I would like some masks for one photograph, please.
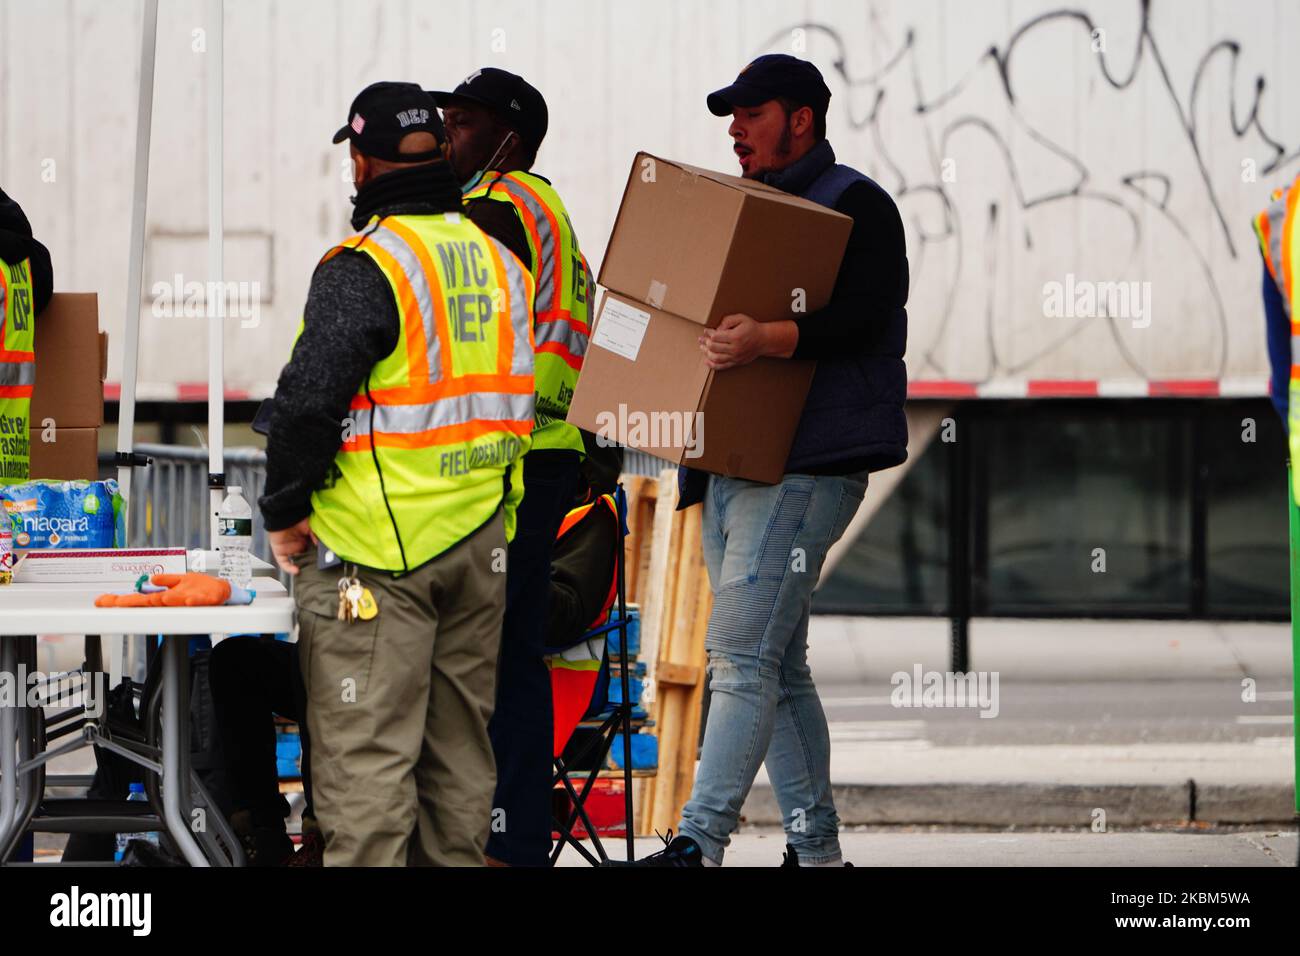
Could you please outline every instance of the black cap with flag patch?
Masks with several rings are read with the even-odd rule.
[[[446,142],[446,133],[432,97],[417,84],[404,82],[377,82],[363,89],[353,101],[349,111],[349,121],[337,131],[333,138],[335,145],[349,139],[359,152],[367,156],[398,163],[414,163],[439,158],[442,154],[440,149],[417,153],[400,153],[399,148],[401,140],[411,133],[430,132],[440,145]]]
[[[548,109],[542,94],[518,75],[493,67],[484,67],[470,74],[452,91],[429,91],[439,107],[455,106],[457,99],[487,107],[494,111],[505,125],[518,133],[529,146],[539,147],[548,130]]]

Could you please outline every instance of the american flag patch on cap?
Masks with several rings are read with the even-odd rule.
[[[363,132],[365,121],[361,114],[357,113],[350,124],[353,131],[359,135]]]

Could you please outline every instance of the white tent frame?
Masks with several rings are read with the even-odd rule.
[[[223,246],[223,164],[224,0],[208,0],[206,49],[207,85],[208,204],[208,282],[204,299],[208,330],[208,357],[209,547],[217,546],[216,516],[224,494],[224,328],[225,310]],[[134,177],[129,255],[123,370],[117,440],[118,481],[126,508],[130,509],[132,469],[139,463],[133,451],[138,371],[142,287],[156,51],[158,0],[145,0],[141,39]]]

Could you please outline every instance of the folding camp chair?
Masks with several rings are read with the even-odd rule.
[[[550,859],[553,866],[567,843],[595,867],[610,860],[586,808],[586,802],[616,738],[621,732],[627,860],[633,859],[632,753],[631,735],[633,710],[636,702],[631,699],[628,653],[628,617],[625,589],[624,559],[627,528],[627,501],[621,482],[615,491],[618,531],[616,554],[616,598],[609,621],[583,635],[577,645],[603,639],[615,630],[619,633],[618,656],[620,666],[621,698],[602,720],[596,732],[566,761],[562,755],[564,741],[556,740],[553,785],[562,785],[572,805],[561,819],[555,818],[555,829],[559,834]],[[606,640],[589,712],[603,713],[609,682],[610,656]],[[574,827],[580,821],[594,849],[594,854],[575,836]],[[583,764],[594,755],[594,762],[589,770],[570,769]],[[585,774],[578,789],[569,774]]]

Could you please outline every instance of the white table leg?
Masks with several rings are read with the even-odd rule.
[[[163,698],[161,715],[164,817],[169,833],[186,859],[192,866],[205,867],[210,865],[189,828],[190,823],[181,799],[182,793],[188,792],[189,759],[188,714],[182,705],[182,685],[186,671],[187,640],[180,637],[165,637],[160,652],[163,656],[162,667]]]
[[[7,845],[16,824],[18,796],[17,778],[17,708],[20,696],[25,698],[26,688],[17,685],[17,637],[0,637],[0,673],[6,674],[13,683],[15,695],[14,706],[0,705],[0,847]]]

